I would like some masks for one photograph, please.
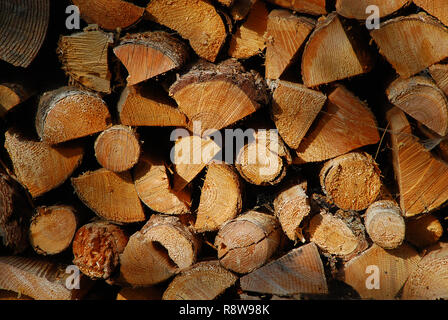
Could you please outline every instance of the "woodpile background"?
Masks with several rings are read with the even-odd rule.
[[[168,299],[448,299],[448,251],[446,243],[446,215],[444,207],[448,199],[448,3],[440,0],[145,0],[88,0],[58,1],[38,0],[0,1],[0,101],[1,127],[0,220],[0,299]],[[209,139],[203,133],[225,133],[227,129],[254,129],[252,138],[239,150],[229,149],[229,142]],[[380,8],[380,28],[367,30],[368,5]],[[75,4],[81,13],[80,29],[67,28],[76,22],[68,6]],[[172,134],[174,129],[185,128],[192,134],[173,140]],[[200,162],[184,161],[200,146]],[[278,129],[279,141],[263,134],[270,129]],[[265,157],[251,159],[251,150],[259,150]],[[229,161],[212,161],[220,157]]]

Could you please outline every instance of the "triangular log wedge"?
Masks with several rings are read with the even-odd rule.
[[[246,21],[241,25],[236,33],[232,36],[228,53],[232,57],[240,59],[245,59],[261,53],[266,46],[265,41],[265,34],[267,25],[268,13],[266,6],[263,1],[259,0],[252,6]]]
[[[390,124],[390,128],[395,175],[398,183],[400,195],[400,205],[404,215],[408,217],[431,211],[437,209],[448,200],[448,164],[436,158],[419,142],[418,138],[412,135],[411,127],[404,113],[396,107],[388,111],[387,118]]]
[[[130,86],[171,70],[179,68],[185,63],[188,58],[188,49],[185,44],[168,33],[163,31],[154,31],[127,35],[121,39],[120,44],[114,48],[114,52],[126,68],[129,74],[126,85]]]
[[[436,0],[413,0],[414,4],[415,4],[423,9],[440,20],[445,26],[448,26],[448,2],[444,1]]]
[[[111,126],[111,117],[107,105],[98,95],[85,90],[81,90],[74,87],[63,87],[56,90],[45,93],[41,98],[39,104],[35,122],[37,132],[42,141],[51,144],[56,144],[86,136],[102,131]]]
[[[333,91],[328,97],[328,102],[304,138],[296,151],[298,158],[294,161],[299,163],[324,161],[346,153],[364,146],[378,143],[380,139],[375,118],[373,114],[366,104],[345,88],[341,86]]]
[[[395,18],[384,22],[380,25],[380,29],[371,31],[371,35],[378,46],[381,54],[385,56],[394,69],[404,78],[408,78],[420,72],[426,68],[448,57],[448,29],[434,18],[424,13]]]
[[[411,1],[407,0],[386,0],[388,1],[380,0],[337,0],[336,5],[336,11],[341,15],[347,18],[351,19],[366,20],[372,13],[365,10],[371,5],[377,6],[379,8],[379,12],[380,18],[388,16],[397,11],[406,5]]]
[[[431,214],[427,214],[415,219],[408,219],[406,222],[406,233],[405,237],[407,241],[411,243],[418,248],[423,249],[432,245],[436,244],[440,239],[444,233],[444,229],[441,223],[438,218]]]
[[[327,13],[326,8],[326,0],[269,0],[267,1],[277,5],[294,11],[301,12],[313,15],[323,15]]]
[[[73,0],[73,4],[78,7],[82,17],[84,20],[91,24],[96,24],[106,30],[115,31],[117,28],[122,29],[129,28],[138,22],[143,16],[145,9],[137,6],[128,1],[118,0]]]
[[[373,246],[347,263],[344,268],[343,273],[343,281],[353,287],[363,299],[391,300],[395,298],[404,284],[406,280],[416,268],[421,258],[416,250],[409,245],[405,244],[394,250],[386,250],[374,244]]]
[[[111,74],[108,67],[108,48],[113,42],[113,37],[111,33],[106,33],[98,29],[86,27],[84,31],[67,36],[62,36],[59,41],[58,46],[58,50],[59,58],[62,64],[62,68],[70,78],[70,83],[77,83],[85,87],[101,93],[111,93],[111,88],[110,86]]]
[[[230,59],[216,65],[202,61],[194,65],[189,72],[180,77],[170,88],[169,92],[174,98],[178,104],[179,110],[186,114],[195,133],[202,134],[206,130],[218,130],[232,124],[257,111],[260,107],[268,102],[267,89],[264,81],[258,73],[252,72],[246,72],[241,64],[235,60]],[[193,126],[195,121],[200,122],[200,128],[197,129]]]
[[[14,169],[15,174],[20,182],[30,193],[33,197],[37,197],[61,185],[73,172],[80,164],[84,154],[84,149],[77,144],[70,144],[58,147],[53,147],[45,143],[32,140],[24,137],[11,129],[5,133],[5,147],[11,159]]]
[[[121,95],[117,107],[121,124],[132,126],[163,126],[186,127],[187,123],[186,117],[177,107],[174,101],[168,97],[166,93],[159,88],[152,88],[145,86],[129,86],[124,89]]]
[[[2,256],[0,259],[0,289],[9,290],[26,295],[36,300],[74,300],[81,299],[91,288],[93,283],[86,277],[81,274],[80,277],[79,289],[68,289],[66,284],[71,284],[70,276],[73,276],[73,269],[67,269],[68,266],[41,260],[16,256]]]
[[[2,1],[0,4],[0,39],[2,39],[2,44],[0,47],[0,59],[5,61],[15,66],[27,68],[37,55],[45,39],[50,17],[50,0],[31,0],[20,2]]]
[[[81,201],[99,216],[107,220],[118,223],[128,223],[144,221],[145,217],[143,210],[132,180],[131,174],[127,171],[120,173],[115,173],[103,168],[92,172],[87,172],[80,176],[71,179],[75,191]]]
[[[154,0],[149,3],[146,9],[150,19],[176,31],[184,38],[189,40],[191,46],[196,53],[201,57],[212,62],[214,62],[227,37],[226,28],[222,19],[216,10],[210,2],[206,0],[197,0],[193,1],[187,0]]]
[[[244,19],[248,14],[251,8],[257,0],[234,0],[234,2],[230,8],[230,14],[234,21],[240,21]]]
[[[265,294],[271,294],[283,296],[288,296],[298,294],[328,294],[328,289],[323,264],[317,248],[313,242],[292,250],[282,257],[262,267],[247,275],[243,276],[240,280],[242,290],[250,292],[255,292]]]
[[[285,143],[292,149],[297,149],[300,143],[324,105],[327,99],[323,93],[309,89],[303,85],[285,81],[278,81],[275,86],[276,87],[273,95],[272,108],[272,117],[278,130],[280,135]]]
[[[289,65],[291,64],[308,36],[315,27],[315,21],[307,18],[294,15],[290,11],[281,9],[274,9],[269,14],[267,22],[266,39],[266,78],[271,79],[278,79]]]
[[[430,71],[431,76],[436,82],[440,89],[442,89],[447,96],[448,96],[448,64],[435,64],[429,68],[429,73]]]
[[[371,70],[371,59],[369,55],[353,37],[343,25],[339,16],[335,13],[331,13],[324,19],[318,21],[316,28],[311,35],[305,47],[302,59],[302,75],[305,86],[314,87],[366,73]]]
[[[407,79],[399,78],[393,82],[388,88],[386,92],[390,102],[424,125],[438,134],[444,136],[448,134],[448,100],[443,91],[429,78],[422,76],[417,76]]]
[[[0,117],[5,115],[8,111],[12,109],[16,106],[24,102],[32,96],[33,92],[20,83],[0,83]]]
[[[213,300],[223,293],[237,281],[238,277],[221,266],[220,267],[219,261],[205,261],[196,264],[175,277],[166,290],[163,295],[163,300]],[[203,280],[207,278],[207,282]]]

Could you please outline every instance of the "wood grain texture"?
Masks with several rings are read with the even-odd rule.
[[[371,5],[377,6],[379,8],[379,12],[380,18],[388,16],[402,8],[410,3],[410,0],[336,0],[336,11],[341,15],[347,18],[354,19],[362,20],[366,20],[371,14],[370,12],[366,12],[366,9]]]
[[[327,13],[326,8],[326,0],[267,0],[270,2],[277,5],[294,11],[301,12],[313,15],[323,15]]]

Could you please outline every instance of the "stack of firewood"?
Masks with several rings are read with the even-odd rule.
[[[448,2],[439,0],[159,0],[141,1],[105,0],[73,0],[71,17],[48,0],[0,1],[0,66],[9,65],[0,76],[0,110],[4,139],[0,175],[0,288],[2,297],[13,298],[20,294],[35,299],[80,299],[88,297],[126,299],[200,299],[231,298],[250,299],[357,298],[370,299],[427,299],[448,298],[448,248],[443,241],[444,217],[442,209],[448,198],[448,63]],[[41,81],[26,72],[41,60],[40,51],[50,33],[59,37],[52,48],[60,60],[39,66]],[[83,30],[51,29],[55,13],[76,21],[79,9]],[[44,70],[65,72],[64,83],[52,83]],[[369,27],[372,18],[379,24],[374,28]],[[375,18],[367,7],[378,9]]]

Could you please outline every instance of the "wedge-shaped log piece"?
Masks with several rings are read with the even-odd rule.
[[[316,28],[311,35],[305,47],[302,59],[302,75],[305,86],[313,87],[352,77],[366,73],[371,69],[371,60],[367,51],[362,48],[361,43],[357,43],[355,39],[350,39],[354,36],[349,34],[342,24],[339,16],[335,13],[331,13],[325,19],[318,21]]]
[[[328,97],[328,103],[323,109],[308,133],[304,138],[296,152],[298,157],[295,162],[299,163],[310,162],[318,162],[333,158],[364,146],[378,143],[380,139],[375,118],[373,114],[366,104],[345,88],[340,86],[331,93]]]
[[[267,25],[268,13],[266,6],[263,1],[259,0],[252,6],[246,21],[241,25],[237,31],[232,37],[228,54],[232,57],[240,59],[245,59],[260,53],[266,47],[265,40],[265,34]]]
[[[395,298],[404,284],[406,280],[416,269],[421,258],[415,249],[408,245],[404,244],[398,248],[393,250],[386,250],[374,244],[373,246],[347,263],[344,268],[343,273],[344,282],[353,287],[363,299],[391,300]]]
[[[445,26],[448,26],[448,4],[446,1],[430,0],[412,0],[415,4],[423,9],[440,20]]]
[[[421,249],[428,247],[437,243],[442,236],[444,232],[443,226],[439,220],[432,214],[428,214],[423,216],[416,219],[410,219],[406,221],[406,240]]]
[[[238,277],[221,266],[218,261],[206,261],[202,262],[199,262],[175,277],[166,290],[163,295],[163,300],[213,300],[223,293],[237,281]]]
[[[51,146],[43,142],[40,142],[26,138],[12,129],[9,129],[5,134],[5,147],[11,159],[14,168],[14,172],[21,184],[25,186],[33,197],[37,197],[61,185],[73,172],[80,164],[84,154],[84,149],[78,144],[65,144],[64,146],[56,147]]]
[[[423,13],[408,16],[395,18],[382,23],[379,29],[371,31],[371,35],[378,46],[381,52],[401,77],[408,78],[418,73],[428,67],[448,57],[448,29],[434,18]]]
[[[16,106],[26,101],[31,96],[33,92],[20,83],[0,83],[0,116],[4,116],[8,111],[12,109]]]
[[[448,64],[436,64],[430,67],[429,66],[429,71],[432,77],[436,82],[440,89],[442,89],[447,96],[448,96]]]
[[[70,82],[79,84],[86,88],[106,94],[111,92],[110,82],[111,78],[111,74],[108,67],[108,48],[113,42],[113,35],[110,33],[106,33],[96,28],[87,27],[84,31],[67,36],[62,36],[59,41],[58,46],[58,50],[59,58],[62,64],[62,68],[70,78]]]
[[[165,126],[186,127],[187,123],[186,117],[177,107],[174,101],[165,94],[161,88],[153,88],[146,86],[131,86],[125,88],[122,93],[117,107],[121,124],[132,126]]]
[[[200,232],[217,230],[226,222],[234,218],[241,212],[242,206],[242,185],[239,176],[233,168],[226,164],[215,164],[211,163],[208,167],[201,193],[199,205],[197,211],[197,218],[194,227],[196,231]]]
[[[327,13],[326,8],[326,0],[268,0],[269,2],[294,11],[301,12],[313,15],[323,15]]]
[[[206,130],[218,130],[228,126],[257,111],[262,105],[267,104],[268,100],[267,92],[265,82],[257,72],[246,72],[241,64],[235,60],[228,60],[216,65],[202,61],[192,66],[189,72],[180,77],[170,88],[170,95],[174,97],[179,106],[179,110],[186,114],[195,133],[200,135]],[[195,121],[200,122],[200,129],[195,129],[193,125]]]
[[[189,40],[191,46],[196,53],[201,57],[212,62],[214,62],[218,54],[226,39],[226,28],[223,21],[217,11],[209,1],[205,0],[153,0],[148,5],[146,9],[150,19],[176,31],[184,38]]]
[[[128,86],[133,85],[182,66],[188,58],[188,49],[185,44],[168,33],[163,31],[154,31],[127,35],[121,39],[120,45],[114,48],[114,52],[127,69],[129,74],[127,81]]]
[[[247,16],[250,11],[250,10],[257,0],[234,0],[234,2],[230,8],[230,14],[234,21],[239,21],[243,20]]]
[[[286,144],[293,149],[297,149],[303,138],[320,112],[325,103],[327,98],[323,93],[309,89],[303,85],[285,81],[278,81],[273,95],[272,108],[272,117],[278,130],[280,135]]]
[[[447,266],[448,262],[448,245],[445,243],[439,243],[433,247],[429,253],[423,257],[416,268],[408,278],[403,289],[402,300],[425,300],[448,299],[448,270]]]
[[[0,39],[2,39],[2,44],[0,48],[0,59],[5,61],[15,66],[27,68],[37,55],[45,39],[49,22],[50,14],[50,0],[21,0],[19,1],[0,1]]]
[[[278,79],[295,58],[299,50],[315,26],[315,21],[307,18],[296,16],[287,10],[279,9],[274,9],[269,14],[267,22],[266,39],[266,78],[271,79]]]
[[[336,11],[341,15],[347,18],[353,19],[364,20],[371,16],[372,12],[366,10],[369,6],[373,5],[379,7],[379,12],[380,18],[385,17],[397,11],[406,5],[410,3],[410,0],[337,0],[336,5]]]
[[[87,172],[78,177],[70,179],[75,191],[81,201],[99,216],[107,220],[118,223],[128,223],[144,221],[145,217],[143,210],[132,180],[131,174],[127,171],[120,173],[115,173],[103,168],[92,172]]]
[[[39,104],[35,123],[37,132],[42,141],[52,144],[56,144],[86,136],[102,131],[111,126],[111,116],[105,102],[97,95],[88,91],[78,89],[74,87],[63,87],[56,90],[45,93],[41,98]]]
[[[444,136],[448,134],[448,100],[444,93],[433,81],[426,77],[421,76],[418,76],[407,79],[399,78],[390,85],[387,90],[387,94],[390,102],[438,134]]]
[[[281,234],[281,229],[276,217],[263,213],[255,211],[249,211],[226,223],[221,227],[216,237],[215,241],[221,265],[228,269],[241,274],[248,273],[264,265],[275,252],[280,244]]]
[[[448,165],[444,162],[434,157],[419,141],[412,133],[411,127],[404,113],[396,107],[388,111],[387,118],[390,124],[390,129],[392,145],[393,165],[399,188],[400,196],[400,206],[405,216],[408,217],[431,211],[437,209],[448,200]]]
[[[86,22],[99,25],[101,28],[112,31],[118,29],[124,29],[132,26],[138,22],[143,16],[145,9],[137,6],[128,1],[118,0],[73,0],[73,4],[78,7],[82,17]]]
[[[134,170],[134,181],[136,190],[142,202],[154,211],[166,214],[186,214],[190,212],[191,198],[191,194],[188,189],[184,189],[177,192],[173,191],[170,184],[170,178],[165,164],[162,160],[153,159],[147,155],[143,155]]]
[[[0,289],[8,290],[23,294],[37,300],[77,300],[82,298],[89,290],[93,284],[87,277],[80,275],[79,289],[68,289],[67,286],[73,285],[72,280],[68,278],[73,275],[74,269],[67,266],[41,260],[15,256],[2,256],[0,259]]]
[[[187,268],[191,266],[195,263],[200,244],[189,228],[182,224],[178,217],[162,215],[153,215],[141,230],[132,235],[120,259],[121,265],[121,278],[126,282],[135,286],[146,286],[155,284],[166,280],[179,271]]]
[[[283,296],[289,296],[297,294],[328,294],[328,289],[323,264],[317,248],[313,242],[292,250],[282,257],[262,267],[247,275],[243,276],[240,280],[242,290],[252,292],[256,292],[264,294],[271,294]]]

